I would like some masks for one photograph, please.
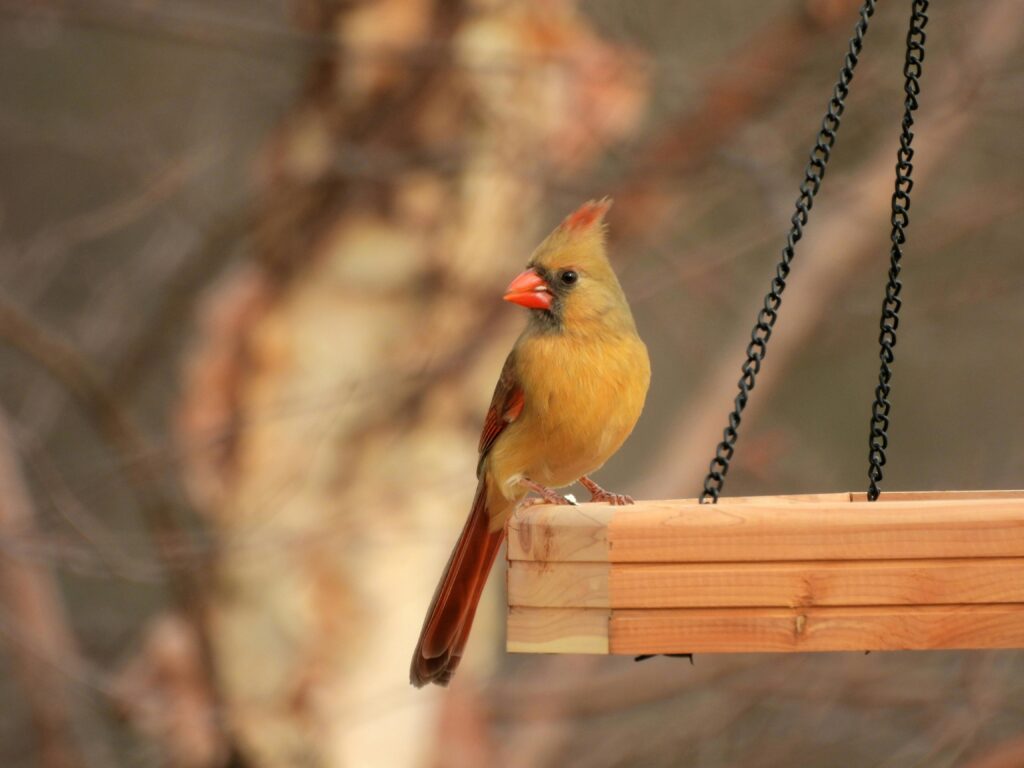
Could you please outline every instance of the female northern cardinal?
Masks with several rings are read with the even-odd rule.
[[[428,683],[446,685],[454,674],[466,644],[478,601],[503,538],[505,521],[530,490],[549,503],[570,503],[551,489],[579,481],[591,492],[592,500],[621,504],[633,503],[630,497],[606,492],[587,477],[617,451],[632,430],[642,410],[651,375],[647,349],[638,336],[631,311],[606,255],[603,218],[612,202],[588,202],[564,220],[536,249],[526,269],[510,283],[503,299],[531,309],[528,324],[506,360],[488,411],[479,445],[478,486],[470,514],[435,593],[411,662],[411,683],[419,688]]]

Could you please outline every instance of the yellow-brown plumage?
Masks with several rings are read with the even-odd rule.
[[[534,485],[555,488],[568,485],[599,469],[626,440],[641,413],[651,376],[647,349],[637,334],[628,303],[606,256],[603,220],[609,201],[587,203],[565,220],[535,251],[525,272],[514,280],[505,299],[531,308],[530,320],[506,361],[489,410],[480,446],[479,485],[471,513],[438,587],[413,658],[410,680],[418,687],[429,682],[447,684],[459,662],[481,592],[502,539],[507,517]],[[622,496],[595,496],[620,501]]]

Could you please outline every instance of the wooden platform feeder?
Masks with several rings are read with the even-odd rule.
[[[512,517],[508,525],[508,650],[514,652],[621,654],[1024,648],[1024,491],[885,493],[880,501],[868,502],[862,493],[724,499],[715,505],[686,501],[640,502],[627,508],[595,504],[532,507]]]

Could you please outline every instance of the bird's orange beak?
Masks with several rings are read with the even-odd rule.
[[[503,298],[505,300],[532,309],[550,309],[553,299],[552,295],[545,280],[533,270],[529,269],[519,274],[509,285]]]

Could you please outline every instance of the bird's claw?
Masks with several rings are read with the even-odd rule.
[[[538,494],[539,498],[526,499],[520,506],[521,509],[540,504],[569,505],[577,505],[575,498],[571,495],[564,496],[545,486],[525,478],[520,483],[530,490]]]
[[[613,493],[605,490],[595,482],[585,475],[578,480],[591,494],[590,502],[607,502],[612,505],[617,506],[622,506],[634,504],[635,500],[629,495]]]
[[[593,496],[591,500],[593,502],[607,501],[610,505],[621,506],[634,504],[635,500],[629,495],[607,492]]]

